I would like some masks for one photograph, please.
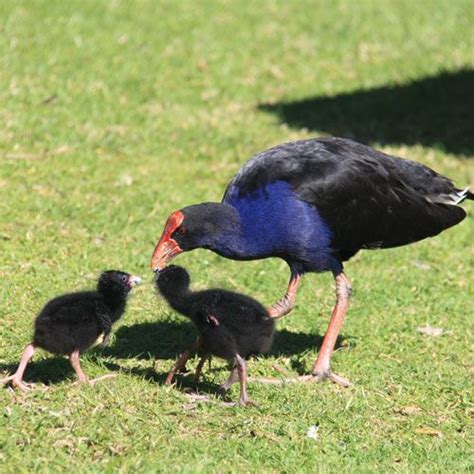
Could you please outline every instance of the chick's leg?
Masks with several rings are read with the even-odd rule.
[[[238,404],[241,406],[256,405],[248,396],[247,389],[247,369],[245,360],[241,356],[237,354],[236,359],[237,363],[237,367],[238,377],[240,384],[240,395]]]
[[[79,382],[81,383],[85,383],[87,382],[87,378],[80,365],[80,361],[79,358],[80,354],[79,350],[75,350],[70,354],[69,358],[70,362],[78,377]]]
[[[195,371],[194,378],[195,383],[198,383],[202,370],[203,367],[206,361],[209,357],[209,355],[208,354],[204,354],[201,358],[197,366]]]
[[[220,390],[223,394],[227,392],[233,384],[237,382],[239,379],[237,366],[235,366],[231,371],[231,372],[227,380],[220,386]]]
[[[12,375],[3,379],[0,379],[0,383],[6,383],[11,382],[12,385],[16,387],[22,391],[26,391],[30,388],[29,385],[23,382],[23,376],[28,363],[33,356],[35,351],[35,347],[33,343],[29,343],[26,347],[22,355],[19,366],[16,372]]]
[[[201,340],[199,337],[196,342],[187,350],[182,353],[171,370],[169,372],[165,381],[165,385],[171,384],[175,375],[177,371],[182,371],[185,366],[187,361],[191,356],[195,352],[198,350],[201,344]]]

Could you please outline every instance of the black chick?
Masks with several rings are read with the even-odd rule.
[[[18,388],[26,392],[29,386],[22,381],[24,372],[37,347],[41,348],[58,355],[67,355],[81,383],[86,382],[86,377],[80,366],[79,355],[91,347],[102,335],[102,345],[105,346],[108,342],[112,324],[120,318],[125,310],[127,297],[131,289],[140,282],[140,278],[120,271],[110,270],[102,273],[99,278],[96,291],[88,291],[66,294],[50,300],[44,307],[35,320],[33,341],[26,347],[22,355],[19,367],[14,374],[0,381],[2,383],[10,382]]]
[[[187,360],[194,351],[199,349],[204,355],[199,363],[196,374],[197,379],[206,358],[212,354],[232,362],[234,366],[228,379],[221,387],[222,391],[226,392],[238,379],[240,383],[240,392],[239,405],[253,404],[248,396],[246,388],[247,380],[247,370],[245,361],[247,357],[265,352],[271,347],[275,328],[274,320],[270,318],[266,309],[257,301],[244,295],[220,289],[214,289],[194,292],[189,289],[190,279],[188,272],[182,267],[171,265],[158,273],[156,281],[159,291],[168,302],[172,308],[189,318],[195,325],[200,335],[196,344],[181,355],[173,368],[169,373],[165,383],[170,384],[175,373],[183,368]]]

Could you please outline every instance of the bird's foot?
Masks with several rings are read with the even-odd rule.
[[[14,375],[11,375],[2,379],[0,379],[0,383],[3,384],[7,384],[11,382],[15,377]]]
[[[252,406],[258,408],[259,408],[259,405],[255,402],[249,398],[247,396],[246,398],[240,397],[238,402],[237,405],[241,407],[245,407]]]
[[[0,384],[9,384],[23,392],[27,392],[33,388],[35,384],[29,383],[23,382],[23,381],[14,375],[12,375],[0,380]]]
[[[25,393],[29,391],[35,387],[35,384],[31,383],[27,383],[20,380],[15,380],[14,378],[12,381],[12,385],[20,390]]]
[[[222,399],[225,401],[229,401],[228,393],[229,389],[225,384],[221,384],[217,390],[217,395]]]
[[[320,382],[325,380],[329,380],[345,388],[350,386],[351,384],[347,379],[334,373],[329,369],[325,371],[312,372],[312,374],[300,376],[298,380],[305,382]]]

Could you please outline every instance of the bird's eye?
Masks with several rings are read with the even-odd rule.
[[[185,235],[187,232],[186,228],[182,226],[181,226],[176,229],[176,233],[178,233],[180,235]]]
[[[121,280],[124,282],[128,281],[127,280],[127,276],[126,275],[122,275]]]

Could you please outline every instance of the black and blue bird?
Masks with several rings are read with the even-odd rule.
[[[292,273],[286,295],[269,309],[270,315],[277,319],[292,310],[301,276],[308,272],[332,272],[336,282],[336,304],[321,348],[308,379],[322,380],[327,378],[344,386],[348,385],[348,381],[330,371],[330,358],[345,317],[351,292],[351,285],[343,270],[343,263],[362,249],[381,249],[401,246],[434,236],[462,221],[467,213],[458,205],[465,199],[474,199],[474,193],[456,188],[450,179],[417,162],[392,156],[348,139],[332,137],[285,143],[255,155],[240,170],[227,187],[222,202],[191,205],[171,214],[151,259],[151,266],[154,271],[162,269],[176,254],[198,248],[209,249],[224,257],[236,260],[250,260],[278,257],[286,261]]]

